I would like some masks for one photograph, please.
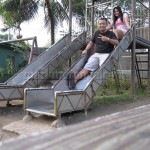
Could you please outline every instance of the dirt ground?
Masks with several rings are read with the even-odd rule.
[[[4,101],[0,101],[0,142],[5,141],[12,138],[15,138],[21,135],[22,137],[23,135],[27,136],[34,133],[41,131],[49,130],[53,130],[53,128],[51,128],[51,123],[56,119],[54,118],[42,115],[41,116],[37,115],[35,117],[33,120],[27,123],[23,122],[22,120],[26,113],[23,109],[23,101],[19,100],[16,100],[11,102],[12,106],[6,107],[6,102]],[[101,116],[103,116],[122,111],[134,108],[140,106],[150,104],[150,96],[146,96],[144,97],[136,98],[135,100],[123,102],[118,102],[111,104],[106,103],[95,106],[92,106],[88,111],[88,113],[86,117],[83,111],[81,111],[64,114],[62,118],[67,126],[87,120]]]

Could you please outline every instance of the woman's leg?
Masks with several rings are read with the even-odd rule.
[[[113,30],[113,31],[115,34],[118,40],[121,40],[123,38],[124,34],[122,30],[114,29]]]

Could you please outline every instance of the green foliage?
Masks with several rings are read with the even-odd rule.
[[[0,68],[0,81],[3,82],[5,81],[12,76],[21,69],[25,66],[27,65],[27,60],[23,59],[25,60],[17,67],[18,68],[14,67],[13,61],[11,59],[7,59],[6,63],[7,67],[6,69]]]
[[[0,39],[7,40],[8,40],[8,34],[0,34]]]
[[[2,77],[3,79],[4,75],[4,69],[0,67],[0,77]]]
[[[15,74],[17,72],[25,66],[26,66],[28,62],[27,61],[25,58],[22,63],[16,68],[17,67],[14,67],[13,61],[11,59],[7,59],[6,63],[7,67],[7,68],[5,71],[3,68],[3,73],[8,75],[8,79],[9,78]]]
[[[11,45],[11,49],[12,47],[14,51],[17,51],[21,53],[23,52],[21,48],[20,48],[16,45]]]
[[[21,53],[25,51],[26,50],[30,50],[30,45],[26,43],[23,41],[19,41],[17,44],[11,45],[11,49],[12,47],[14,51],[17,51]]]
[[[131,86],[131,84],[130,80],[126,79],[119,79],[120,86],[120,90],[129,90]],[[105,83],[105,87],[108,88],[116,89],[116,85],[115,80],[114,78],[108,78]]]
[[[123,102],[127,101],[131,101],[132,97],[131,99],[131,84],[129,80],[124,79],[120,79],[120,84],[119,93],[116,93],[116,89],[115,80],[112,78],[108,78],[103,87],[99,90],[95,99],[94,104],[107,103],[107,104],[110,103]],[[147,83],[146,81],[142,81],[143,85],[144,86],[140,87],[137,86],[135,95],[139,97],[144,96],[146,95],[146,91]]]
[[[12,60],[11,59],[7,59],[6,63],[7,65],[7,72],[9,76],[14,74],[15,71]]]
[[[25,21],[27,21],[33,18],[35,15],[37,13],[39,0],[20,0],[22,1],[18,0],[6,0],[2,2],[0,2],[0,15],[2,16],[4,24],[5,24],[7,29],[15,27],[14,28],[20,29],[20,24]]]
[[[142,96],[146,95],[146,86],[141,87],[143,88],[140,87],[136,88],[136,95],[138,96]]]
[[[60,23],[63,21],[68,19],[68,16],[66,12],[60,3],[54,0],[47,0],[43,1],[43,3],[45,16],[44,20],[45,18],[45,28],[46,26],[49,30],[50,32],[51,30],[51,44],[54,44],[55,42],[55,29],[60,21]]]
[[[79,15],[84,16],[85,14],[85,0],[73,0],[72,3],[72,12]],[[62,3],[64,7],[68,12],[69,10],[69,0],[62,0]]]
[[[15,70],[19,70],[26,66],[28,63],[28,62],[25,58],[22,63],[17,67],[19,68]]]
[[[94,105],[103,103],[107,104],[121,102],[130,102],[132,100],[131,95],[129,92],[125,93],[116,95],[106,96],[97,96],[95,99],[94,104],[93,102]]]
[[[85,10],[86,12],[85,4],[85,0],[75,0],[77,1],[73,0],[72,1],[72,15],[76,17],[76,19],[78,19],[77,23],[79,24],[77,25],[84,27],[85,23]],[[64,8],[68,13],[69,11],[69,0],[62,0],[62,3]]]
[[[19,30],[19,34],[18,36],[20,39],[20,33],[21,27],[20,29],[20,24],[25,21],[29,21],[30,19],[34,19],[38,11],[40,5],[41,0],[7,0],[3,1],[0,1],[0,15],[2,16],[4,24],[5,24],[5,31],[10,28],[15,28]],[[45,27],[47,27],[51,32],[51,42],[52,44],[55,42],[54,39],[55,28],[58,24],[58,22],[62,22],[63,20],[68,18],[68,16],[66,12],[63,8],[61,4],[54,0],[42,0],[44,9],[45,17]]]
[[[29,43],[27,43],[23,41],[19,41],[18,44],[21,48],[23,51],[31,49],[30,48],[30,47]]]

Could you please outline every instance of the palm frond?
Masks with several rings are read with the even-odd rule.
[[[3,12],[1,14],[5,23],[9,26],[12,27],[19,27],[21,23],[25,21],[29,21],[29,20],[34,18],[37,13],[38,9],[38,5],[40,0],[20,0],[22,1],[18,0],[8,0],[10,1],[6,1],[2,3],[1,4],[1,8]]]
[[[45,8],[44,6],[45,10],[44,8],[45,12],[45,27],[51,27],[51,24],[54,24],[55,28],[58,24],[58,23],[68,19],[68,15],[67,13],[59,2],[55,2],[54,0],[50,1],[51,0],[45,0]]]

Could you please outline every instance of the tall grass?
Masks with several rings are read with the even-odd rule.
[[[120,81],[120,87],[117,87],[116,88],[115,81],[113,78],[108,78],[108,79],[105,83],[103,87],[97,92],[97,96],[96,96],[93,104],[110,103],[126,102],[130,102],[132,101],[131,90],[131,85],[130,81],[125,79],[121,80]],[[140,97],[142,96],[146,96],[146,82],[144,83],[143,81],[143,85],[142,88],[141,88],[136,85],[136,96]],[[116,89],[118,88],[118,90]]]

